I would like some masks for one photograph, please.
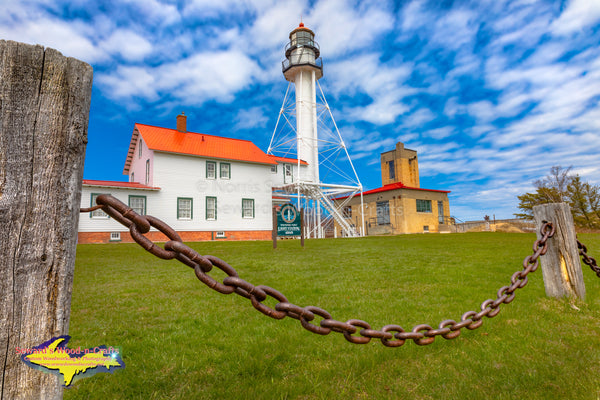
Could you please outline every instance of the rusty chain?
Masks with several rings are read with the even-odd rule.
[[[343,334],[346,340],[356,344],[367,344],[372,338],[381,340],[383,345],[389,347],[400,347],[408,340],[412,340],[418,345],[427,345],[432,343],[437,335],[447,339],[453,339],[459,336],[462,328],[473,330],[483,325],[483,317],[492,318],[500,312],[500,305],[512,302],[516,294],[516,290],[524,287],[528,281],[527,275],[539,267],[539,257],[547,252],[547,241],[555,232],[554,226],[548,222],[543,224],[540,231],[542,237],[534,242],[532,255],[527,256],[523,261],[523,269],[517,271],[511,276],[510,285],[503,286],[499,289],[495,300],[488,299],[481,304],[479,312],[468,311],[462,315],[459,322],[451,319],[443,320],[436,329],[426,324],[420,324],[407,331],[399,325],[386,325],[379,330],[373,329],[369,323],[355,318],[344,322],[333,319],[329,312],[316,306],[308,306],[302,307],[289,302],[283,294],[275,289],[264,285],[255,285],[240,278],[236,270],[226,262],[214,256],[203,256],[182,242],[181,238],[169,225],[158,219],[148,215],[142,216],[111,195],[103,194],[96,198],[97,205],[89,208],[81,208],[81,212],[90,212],[101,208],[107,214],[130,229],[131,237],[144,249],[162,259],[176,259],[193,269],[198,279],[209,287],[223,294],[235,293],[250,300],[253,306],[262,313],[274,319],[282,319],[286,317],[298,320],[305,329],[320,335],[326,335],[333,331]],[[143,235],[153,227],[171,239],[161,248]],[[227,274],[222,283],[208,275],[214,266]],[[273,309],[263,303],[269,297],[279,301]],[[322,318],[318,324],[314,323],[317,317]],[[598,275],[600,269],[596,266],[595,270]]]
[[[600,268],[597,264],[596,260],[588,255],[587,252],[587,247],[582,243],[578,240],[577,241],[577,245],[579,250],[579,254],[582,258],[584,263],[589,266],[596,274],[600,279]]]

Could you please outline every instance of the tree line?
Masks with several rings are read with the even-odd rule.
[[[572,167],[567,168],[563,168],[559,166],[553,166],[550,170],[549,175],[542,179],[534,181],[535,192],[525,194],[518,196],[520,213],[514,213],[516,217],[528,219],[533,219],[533,206],[541,204],[563,202],[568,203],[571,208],[575,225],[583,228],[600,229],[600,185],[594,185],[585,181],[577,174],[571,174]]]

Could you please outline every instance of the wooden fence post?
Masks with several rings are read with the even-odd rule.
[[[278,234],[277,228],[278,230],[277,221],[277,210],[275,206],[272,209],[272,214],[273,228],[272,233],[273,249],[277,249],[277,232]]]
[[[538,239],[540,236],[539,229],[544,221],[552,222],[556,229],[554,237],[548,240],[548,251],[541,259],[541,265],[546,293],[550,297],[574,297],[585,298],[585,289],[580,258],[577,246],[574,224],[570,208],[566,203],[552,203],[535,206],[533,208],[534,217],[538,228]]]
[[[93,72],[89,65],[76,59],[65,57],[56,50],[10,41],[0,40],[0,307],[0,364],[2,375],[0,382],[0,398],[5,399],[62,399],[61,381],[57,376],[34,370],[21,361],[17,349],[30,348],[59,335],[68,333],[72,284],[77,238],[77,231]]]

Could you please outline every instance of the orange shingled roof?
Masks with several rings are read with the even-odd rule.
[[[271,155],[268,156],[280,163],[293,163],[297,164],[298,163],[298,159],[292,158],[282,157]],[[300,160],[300,164],[303,165],[308,165],[308,163],[306,161],[302,160]]]
[[[136,123],[132,140],[137,137],[136,130],[137,130],[150,150],[166,152],[199,156],[209,158],[232,160],[255,163],[268,164],[272,165],[277,163],[253,143],[247,140],[235,139],[191,132],[180,132],[174,129],[158,127]],[[131,148],[125,164],[125,171],[128,171],[133,154]]]

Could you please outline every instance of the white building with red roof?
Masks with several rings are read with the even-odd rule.
[[[299,168],[307,167],[307,163],[293,159],[268,155],[250,141],[192,132],[187,130],[186,115],[177,115],[177,129],[171,129],[135,123],[123,171],[129,178],[129,182],[83,180],[81,207],[93,206],[98,195],[108,193],[127,204],[138,213],[152,215],[164,221],[176,230],[185,241],[224,239],[234,240],[267,239],[271,238],[273,199],[272,188],[292,182]],[[126,228],[100,210],[96,210],[88,215],[82,214],[79,224],[79,243],[102,243],[112,241],[132,241]],[[146,235],[152,240],[166,240],[160,232],[153,230]]]

